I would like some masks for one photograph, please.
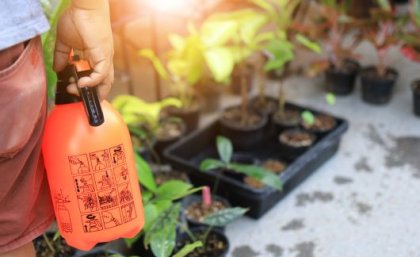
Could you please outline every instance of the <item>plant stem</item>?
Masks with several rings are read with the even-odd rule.
[[[51,252],[54,254],[56,253],[56,251],[53,246],[51,242],[48,237],[47,237],[45,233],[43,235],[44,240],[46,243]]]
[[[239,67],[240,71],[240,75],[241,93],[241,100],[242,98],[241,105],[241,125],[246,125],[246,124],[248,121],[248,101],[249,99],[247,85],[245,77],[246,75],[246,71],[245,66],[246,68],[246,63],[244,62],[245,63],[241,63]]]
[[[282,118],[286,117],[285,116],[285,95],[283,86],[283,82],[281,79],[279,82],[278,103],[278,115]]]
[[[264,105],[265,105],[266,99],[265,95],[266,89],[266,75],[263,69],[263,66],[264,60],[261,60],[261,63],[258,68],[259,73],[258,80],[259,99],[259,101],[260,103]],[[263,57],[260,58],[263,59]]]

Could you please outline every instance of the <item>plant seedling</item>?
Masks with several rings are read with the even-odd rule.
[[[243,164],[239,163],[231,162],[233,151],[233,147],[231,141],[225,137],[221,136],[217,136],[216,140],[218,153],[220,159],[214,159],[210,158],[203,160],[200,164],[200,170],[207,171],[216,169],[227,170],[231,170],[236,172],[241,173],[254,178],[266,185],[278,190],[282,190],[282,184],[280,179],[277,175],[270,171],[260,166]],[[212,189],[216,191],[217,185]]]

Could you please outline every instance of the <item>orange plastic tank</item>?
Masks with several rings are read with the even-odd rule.
[[[144,224],[144,219],[142,201],[130,137],[127,127],[117,111],[105,100],[100,103],[98,112],[88,119],[86,114],[87,110],[80,98],[66,94],[65,90],[69,75],[68,67],[57,84],[56,106],[51,112],[47,120],[43,140],[42,149],[53,203],[58,226],[61,233],[69,245],[82,250],[88,250],[94,247],[98,242],[106,242],[120,238],[132,238],[140,231]],[[85,105],[92,104],[88,95],[88,101],[84,101]],[[90,93],[96,96],[97,105],[96,89]],[[73,64],[69,69],[76,69]],[[97,123],[92,125],[92,119]]]

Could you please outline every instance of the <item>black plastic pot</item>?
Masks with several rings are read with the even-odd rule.
[[[165,155],[168,161],[173,167],[187,172],[193,184],[197,186],[213,185],[218,178],[219,182],[219,188],[222,188],[219,193],[224,197],[229,200],[232,206],[241,206],[250,210],[245,214],[253,218],[258,218],[262,216],[284,197],[300,184],[308,177],[315,172],[317,168],[330,158],[337,152],[341,137],[348,128],[348,123],[344,120],[337,117],[333,117],[337,120],[337,126],[323,137],[317,140],[313,146],[292,161],[286,161],[286,152],[279,151],[278,134],[265,129],[263,138],[252,147],[238,152],[252,157],[257,160],[264,160],[271,159],[285,162],[287,165],[286,169],[279,175],[283,183],[283,190],[279,191],[269,187],[259,191],[253,190],[241,181],[227,176],[221,176],[215,172],[206,172],[200,171],[199,166],[202,160],[209,158],[217,158],[217,150],[215,144],[216,138],[221,132],[221,125],[219,120],[202,129],[184,138],[167,149]],[[322,113],[311,108],[291,104],[287,105],[299,111],[308,110],[314,113]]]
[[[236,149],[238,150],[250,148],[258,142],[261,141],[264,136],[264,129],[267,123],[268,119],[266,116],[253,112],[260,117],[260,122],[254,125],[248,126],[243,126],[226,119],[222,116],[220,119],[221,130],[221,134],[229,138]],[[233,107],[226,110],[227,111],[234,109],[239,107]]]
[[[411,85],[413,96],[413,111],[415,115],[420,117],[420,80],[415,80],[417,81],[413,81]]]
[[[382,78],[378,76],[375,67],[369,66],[371,67],[364,68],[361,73],[362,98],[367,103],[379,105],[388,103],[390,101],[395,83],[398,77],[398,72],[394,69],[388,68],[386,72],[386,77]]]
[[[136,241],[132,244],[129,256],[133,255],[143,257],[155,257],[149,246],[149,249],[145,249],[143,241],[144,241],[144,237],[142,234],[137,241]]]
[[[218,257],[222,257],[226,256],[229,249],[229,241],[225,234],[221,231],[217,229],[211,229],[208,235],[207,239],[215,237],[220,241],[217,245],[221,246],[221,244],[225,247],[220,250],[215,250],[205,253],[200,252],[204,248],[197,248],[194,252],[198,251],[199,254],[194,256]],[[181,233],[177,239],[175,250],[176,252],[180,250],[184,246],[195,241],[189,237],[188,233],[184,232],[185,233]],[[197,227],[189,229],[196,238],[200,239],[198,235],[205,234],[208,228],[206,227]],[[203,242],[204,247],[208,242]],[[186,256],[188,257],[192,256],[191,253]]]
[[[188,225],[191,228],[204,226],[202,227],[207,227],[208,225],[200,221],[190,218],[186,213],[188,207],[192,204],[202,202],[202,198],[201,195],[193,194],[195,195],[190,195],[182,199],[182,207],[181,220],[186,221]],[[213,201],[217,201],[220,202],[227,208],[231,207],[231,205],[228,200],[220,196],[216,195],[212,195],[212,197]],[[224,230],[224,227],[215,227],[221,230]]]
[[[167,112],[169,116],[173,117],[177,117],[181,119],[184,123],[186,127],[186,129],[185,133],[189,134],[190,133],[195,130],[196,130],[199,124],[200,113],[200,109],[199,105],[194,105],[194,106],[188,109],[179,108],[173,107],[172,106],[167,108]]]
[[[280,134],[278,138],[279,142],[279,151],[281,151],[286,159],[290,161],[291,161],[302,155],[315,143],[316,137],[315,135],[309,132],[299,129],[290,129],[284,131]],[[307,134],[306,135],[310,138],[304,142],[292,142],[287,140],[287,138],[296,134],[300,134],[301,133]],[[310,141],[309,144],[305,142]]]
[[[274,125],[276,133],[280,133],[288,129],[297,128],[300,124],[301,121],[300,114],[297,110],[290,109],[286,109],[285,114],[285,118],[280,118],[280,117],[277,112],[272,115],[272,121]]]
[[[94,248],[93,250],[86,252],[81,252],[74,256],[77,257],[107,257],[113,255],[117,255],[122,257],[126,257],[123,254],[113,250],[109,249],[98,248]]]
[[[336,95],[342,95],[340,96],[348,95],[353,92],[356,79],[360,66],[358,62],[351,60],[345,60],[344,63],[344,69],[336,69],[333,65],[325,71],[325,79],[327,90],[328,92],[332,92]]]
[[[166,148],[177,141],[185,135],[186,128],[184,123],[180,120],[178,120],[173,122],[179,123],[180,128],[181,126],[181,131],[180,135],[172,137],[164,138],[162,138],[156,137],[156,142],[154,146],[154,149],[156,153],[160,160],[161,161],[165,161],[163,153]],[[171,122],[173,121],[169,121],[167,122]]]

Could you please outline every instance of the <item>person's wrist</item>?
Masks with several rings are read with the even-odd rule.
[[[88,10],[93,10],[105,8],[108,6],[108,0],[72,0],[72,6],[76,8]]]

